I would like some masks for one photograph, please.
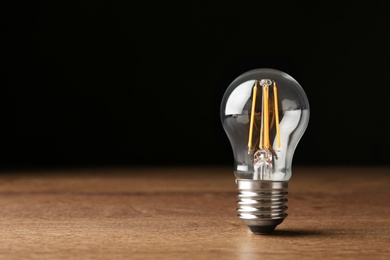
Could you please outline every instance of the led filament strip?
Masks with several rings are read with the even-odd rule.
[[[249,133],[248,148],[248,153],[251,153],[253,145],[253,129],[257,128],[255,123],[256,103],[258,88],[258,83],[261,87],[262,95],[261,122],[260,126],[259,147],[257,148],[261,149],[272,150],[270,143],[269,133],[270,131],[270,105],[269,90],[271,83],[273,86],[273,115],[272,120],[275,120],[277,145],[279,149],[281,144],[280,139],[279,114],[278,107],[278,100],[277,87],[275,81],[268,80],[261,80],[260,83],[256,80],[253,87],[253,92],[251,113]]]

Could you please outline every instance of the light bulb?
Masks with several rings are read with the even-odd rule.
[[[244,73],[235,79],[228,87],[223,97],[221,105],[221,121],[233,149],[235,165],[234,173],[238,189],[238,196],[237,207],[238,215],[254,234],[270,234],[287,216],[286,209],[288,182],[292,175],[292,162],[294,151],[308,124],[309,118],[309,105],[307,97],[303,89],[298,82],[286,73],[274,69],[262,68],[252,70]]]

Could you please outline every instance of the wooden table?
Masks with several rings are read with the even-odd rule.
[[[5,173],[0,174],[0,259],[390,259],[390,168],[302,168],[296,167],[289,183],[288,218],[270,235],[254,235],[236,216],[236,186],[231,168],[166,168],[100,169],[35,172]]]

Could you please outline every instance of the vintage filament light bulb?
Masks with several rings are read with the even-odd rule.
[[[289,75],[283,72],[273,69],[263,68],[249,71],[236,78],[227,89],[223,97],[221,108],[221,118],[223,127],[231,144],[234,154],[235,168],[234,172],[238,189],[238,215],[253,233],[264,234],[271,233],[286,217],[286,209],[288,182],[292,174],[292,160],[295,149],[308,124],[309,116],[309,105],[307,97],[303,89],[298,82]]]

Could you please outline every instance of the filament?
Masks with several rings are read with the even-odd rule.
[[[276,130],[277,142],[277,146],[279,149],[281,144],[280,137],[280,131],[279,120],[278,103],[278,96],[276,83],[274,81],[273,85],[274,103],[274,110],[275,119]]]
[[[253,130],[254,124],[255,108],[256,104],[257,88],[257,81],[255,81],[253,89],[252,105],[251,114],[250,125],[249,132],[248,149],[248,153],[249,153],[252,147],[252,142]]]
[[[263,147],[263,141],[264,125],[264,111],[262,111],[260,114],[260,132],[259,149],[262,149]],[[264,89],[262,86],[262,98],[264,95]],[[263,100],[264,98],[262,100],[262,110],[263,110],[263,106],[264,102]]]
[[[277,87],[275,82],[270,80],[266,83],[262,80],[260,83],[256,80],[253,87],[252,102],[250,121],[248,147],[248,154],[252,152],[253,145],[258,146],[259,149],[273,150],[270,144],[270,130],[275,124],[276,130],[276,137],[277,148],[279,149],[281,145],[280,129],[279,120],[278,95]],[[262,85],[261,86],[261,99],[259,99],[261,103],[260,124],[260,130],[256,123],[256,107],[258,88],[258,84]],[[253,144],[253,140],[254,128],[256,132],[259,130],[259,134],[254,144]],[[273,82],[273,98],[270,99],[269,88]]]
[[[263,117],[264,135],[264,147],[265,149],[269,149],[270,145],[269,144],[269,100],[268,85],[264,85],[263,90]],[[263,147],[259,147],[260,149]]]

